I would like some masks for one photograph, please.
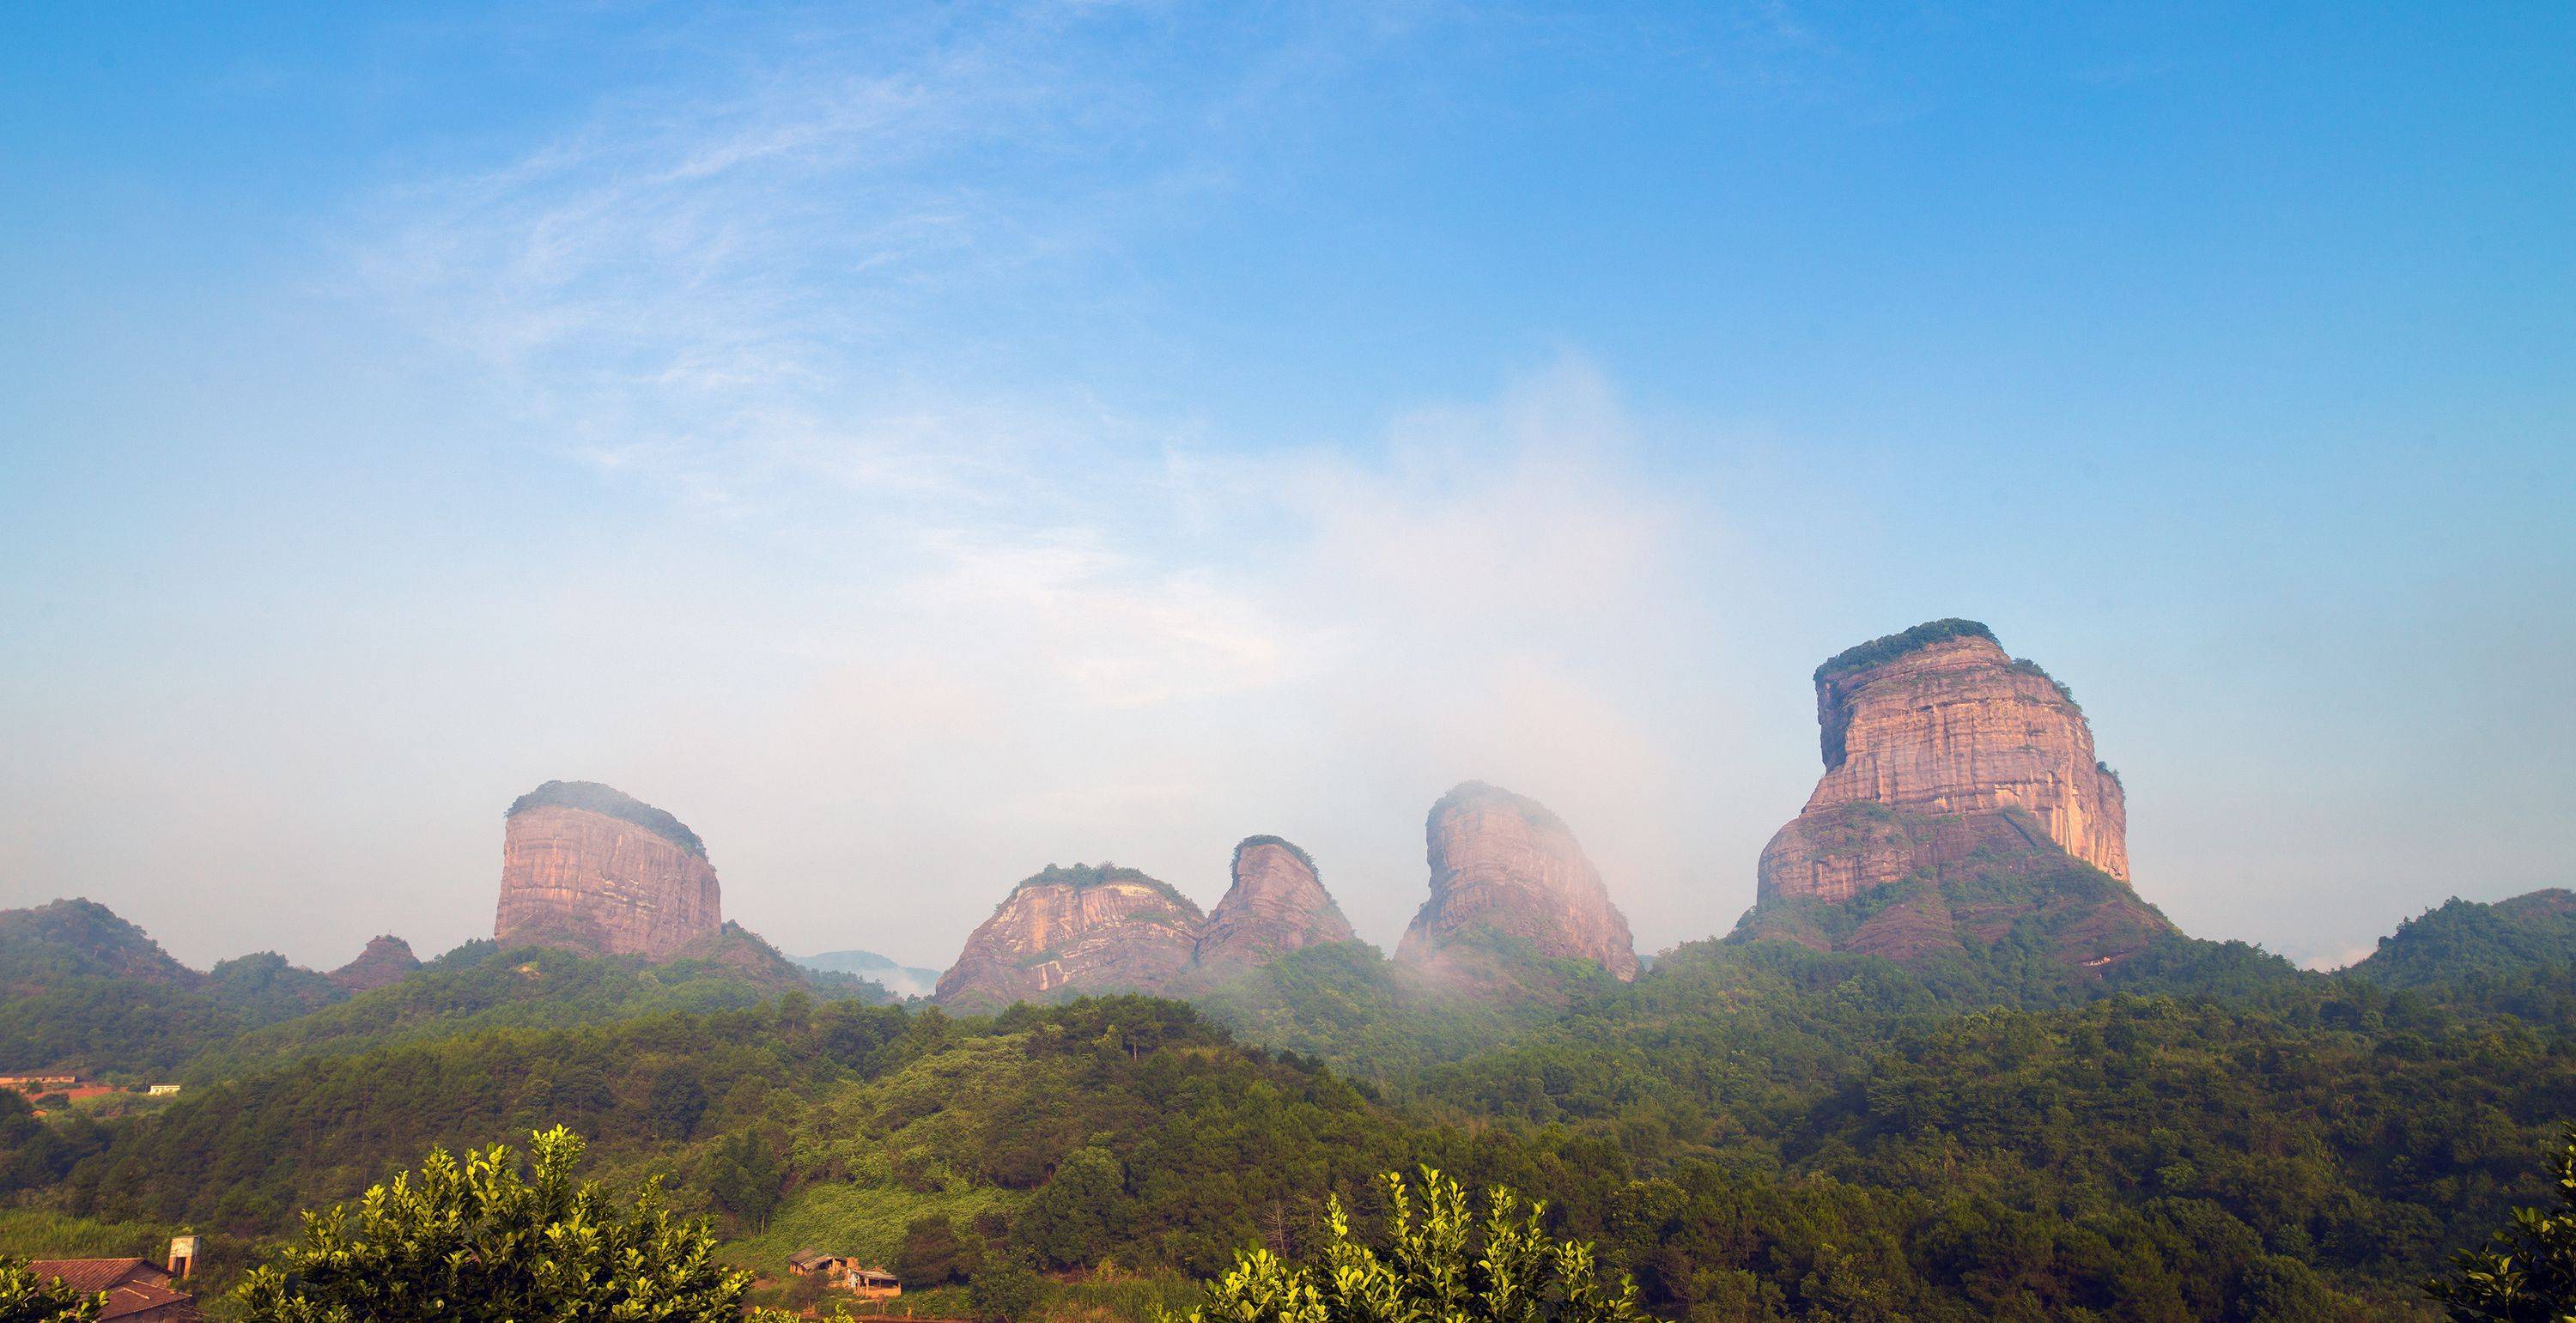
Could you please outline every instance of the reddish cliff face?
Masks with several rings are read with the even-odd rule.
[[[1279,955],[1308,945],[1351,940],[1355,933],[1321,883],[1311,858],[1296,846],[1277,837],[1255,836],[1240,843],[1235,850],[1230,888],[1208,918],[1196,942],[1194,961],[1201,968],[1218,974],[1260,965]]]
[[[407,943],[399,937],[384,935],[371,939],[357,958],[326,976],[335,985],[352,994],[369,991],[396,983],[420,967],[420,963]]]
[[[668,814],[596,783],[550,782],[514,803],[507,821],[495,937],[505,945],[534,942],[607,955],[667,956],[691,941],[721,929],[719,882],[696,836]]]
[[[1627,921],[1610,899],[1601,878],[1563,822],[1537,802],[1477,781],[1458,786],[1433,807],[1426,824],[1431,893],[1402,938],[1397,959],[1421,963],[1437,962],[1446,946],[1480,933],[1525,942],[1542,956],[1591,960],[1622,980],[1634,979],[1639,967]]]
[[[958,960],[940,979],[934,995],[940,1003],[975,1009],[1101,993],[1162,991],[1187,971],[1205,918],[1196,906],[1169,886],[1138,871],[1107,865],[1049,869],[1018,884],[991,917],[972,934]]]
[[[2063,965],[2099,972],[2173,929],[2128,887],[2123,787],[2097,759],[2088,725],[2067,692],[2034,665],[2009,658],[1983,624],[1946,619],[1861,645],[1829,661],[1815,674],[1825,773],[1800,816],[1777,832],[1759,861],[1759,899],[1738,930],[1916,964],[1988,947],[2024,924]],[[1842,904],[1885,888],[1866,905]]]
[[[1981,624],[1944,620],[1853,649],[1820,667],[1815,680],[1826,771],[1798,819],[1781,829],[1763,853],[1758,880],[1762,898],[1808,896],[1834,900],[1987,852],[2054,848],[2124,882],[2128,879],[2123,791],[2118,779],[2097,761],[2089,726],[2065,690],[2033,665],[2010,658]]]

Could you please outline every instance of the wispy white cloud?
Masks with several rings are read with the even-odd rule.
[[[773,659],[776,687],[674,704],[665,688],[631,695],[638,731],[616,756],[718,842],[732,900],[755,926],[859,875],[907,884],[868,892],[879,920],[930,938],[906,952],[927,959],[985,913],[997,887],[1047,861],[1116,853],[1202,892],[1233,838],[1290,830],[1327,858],[1354,917],[1391,935],[1419,898],[1421,808],[1456,779],[1489,776],[1544,797],[1575,820],[1633,907],[1652,918],[1683,868],[1687,747],[1641,706],[1640,670],[1664,665],[1689,520],[1633,476],[1634,428],[1606,374],[1572,354],[1484,400],[1428,403],[1378,431],[1250,454],[1179,420],[1014,361],[1021,317],[1102,284],[1071,279],[1235,183],[1241,143],[1270,136],[1391,27],[1329,20],[1232,47],[1148,95],[1130,67],[1065,59],[1059,30],[1132,13],[1079,5],[1014,10],[991,22],[914,22],[767,45],[722,89],[624,94],[574,130],[480,173],[424,180],[381,199],[357,265],[371,294],[515,404],[534,444],[577,460],[607,489],[665,495],[678,506],[661,559],[760,567],[716,622],[723,648]],[[563,665],[587,675],[620,672],[625,622],[649,613],[666,584],[635,583],[570,611],[603,631]]]
[[[706,508],[758,510],[820,483],[890,501],[988,499],[1026,473],[1048,478],[1112,454],[1149,462],[1159,430],[1121,416],[1024,361],[1047,311],[1104,297],[1085,264],[1120,262],[1132,244],[1229,186],[1242,147],[1278,136],[1278,119],[1382,24],[1322,10],[1298,26],[1242,25],[1261,39],[1214,44],[1151,6],[1043,2],[968,15],[897,7],[734,34],[681,81],[621,90],[578,125],[477,172],[432,174],[389,189],[364,209],[351,263],[360,288],[433,344],[487,374],[544,442],[622,476],[666,476]]]

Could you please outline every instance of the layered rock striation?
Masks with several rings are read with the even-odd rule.
[[[404,939],[390,935],[381,935],[370,940],[357,958],[327,975],[332,984],[352,994],[375,990],[395,983],[420,968],[421,963]]]
[[[1850,649],[1819,667],[1815,679],[1825,772],[1798,818],[1775,834],[1759,862],[1759,893],[1764,899],[1806,896],[1837,900],[1986,852],[2056,849],[2122,882],[2128,881],[2123,787],[2097,758],[2089,725],[2067,691],[2034,664],[2010,658],[1983,624],[1944,619]]]
[[[2034,936],[2063,965],[2099,972],[2173,929],[2130,889],[2121,781],[2097,758],[2089,725],[2068,691],[2033,663],[2010,658],[1984,624],[1950,618],[1849,648],[1815,673],[1824,774],[1797,819],[1781,828],[1760,856],[1757,905],[1738,929],[1755,936],[1782,936],[1822,949],[1880,955],[1909,965],[1991,947],[2017,931]]]
[[[1294,844],[1275,836],[1253,836],[1239,843],[1234,852],[1229,889],[1203,925],[1194,949],[1194,965],[1215,975],[1263,965],[1280,955],[1311,945],[1352,940],[1355,932],[1323,885],[1312,859]]]
[[[1425,825],[1431,892],[1404,935],[1396,958],[1418,964],[1435,963],[1463,939],[1498,938],[1525,944],[1539,956],[1590,960],[1622,980],[1634,979],[1640,967],[1627,921],[1610,899],[1602,879],[1564,822],[1538,802],[1479,781],[1457,786],[1433,806]]]
[[[969,939],[957,962],[939,978],[934,997],[943,1004],[979,1009],[1098,993],[1163,991],[1190,969],[1205,918],[1197,906],[1170,886],[1139,871],[1105,864],[1050,867],[1019,883]]]
[[[495,938],[505,945],[532,943],[566,947],[594,954],[663,957],[722,928],[719,884],[699,838],[671,814],[598,783],[551,781],[515,801],[508,813]]]

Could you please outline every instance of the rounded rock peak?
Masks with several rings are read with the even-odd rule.
[[[970,935],[958,959],[939,979],[933,996],[944,1005],[990,1010],[1017,1001],[1049,1001],[1080,994],[1162,991],[1188,967],[1204,919],[1197,906],[1167,884],[1140,871],[1104,863],[1099,865],[1049,866],[1014,885],[987,920]]]
[[[388,934],[371,938],[358,957],[326,976],[335,984],[353,993],[368,991],[397,982],[422,965],[404,938]]]
[[[1627,920],[1609,897],[1607,888],[1563,819],[1537,801],[1486,782],[1471,780],[1458,785],[1436,802],[1426,818],[1426,849],[1431,893],[1399,944],[1398,958],[1427,961],[1451,941],[1477,933],[1525,944],[1542,957],[1589,959],[1621,979],[1633,979],[1640,968]]]

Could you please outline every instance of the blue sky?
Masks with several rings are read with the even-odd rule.
[[[1010,882],[1053,860],[1135,863],[1212,902],[1236,837],[1278,831],[1310,847],[1365,935],[1389,941],[1421,897],[1420,814],[1453,781],[1490,778],[1545,799],[1575,824],[1650,948],[1725,930],[1752,896],[1754,855],[1813,783],[1811,666],[1837,648],[1929,617],[1973,615],[2074,686],[2128,787],[2138,887],[2191,931],[2332,961],[2433,902],[2571,882],[2576,431],[2576,15],[2561,6],[2024,7],[1091,5],[1000,7],[57,8],[0,19],[0,786],[0,903],[94,895],[199,963],[263,946],[332,964],[384,929],[437,949],[486,929],[502,805],[547,776],[603,778],[675,811],[709,839],[733,914],[793,950],[863,945],[940,964]]]

